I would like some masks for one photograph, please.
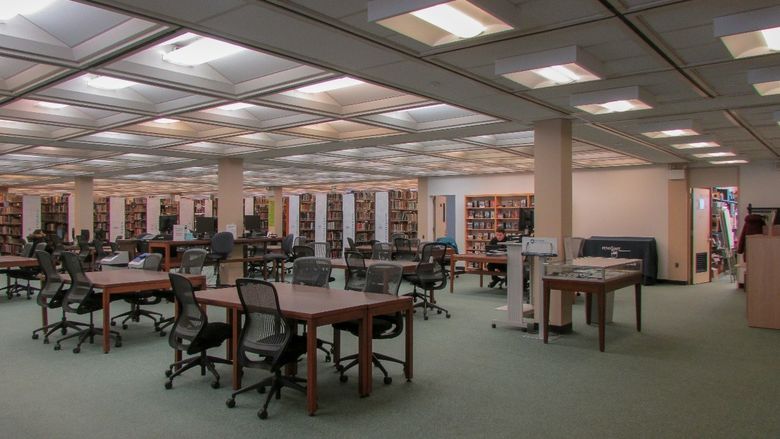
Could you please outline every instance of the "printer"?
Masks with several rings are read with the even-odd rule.
[[[133,269],[143,269],[144,264],[144,260],[148,257],[150,253],[142,253],[137,255],[134,259],[127,264],[127,267]]]
[[[129,251],[119,251],[109,256],[105,257],[99,261],[102,270],[107,270],[127,268],[129,261]]]

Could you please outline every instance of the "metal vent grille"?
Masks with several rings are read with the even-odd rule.
[[[695,264],[695,269],[696,273],[700,273],[707,272],[707,263],[708,255],[706,251],[701,253],[696,253]]]

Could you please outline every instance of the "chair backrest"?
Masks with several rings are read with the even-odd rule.
[[[33,243],[29,242],[26,242],[22,247],[19,253],[18,252],[18,256],[25,257],[32,257],[32,252],[33,254],[34,248]]]
[[[389,243],[377,242],[373,244],[372,255],[371,259],[386,260],[392,260],[392,245]]]
[[[299,236],[294,237],[293,246],[304,245],[306,245],[308,241],[305,237]]]
[[[231,232],[218,232],[211,240],[211,252],[217,254],[225,255],[225,256],[229,255],[232,251],[234,246],[234,238]]]
[[[582,255],[585,239],[577,237],[564,237],[564,252],[566,261],[571,261],[572,259],[580,257]]]
[[[63,252],[61,256],[64,266],[71,279],[70,286],[63,299],[64,305],[76,304],[80,304],[87,300],[93,292],[93,286],[85,274],[78,255],[70,252]]]
[[[366,266],[363,254],[355,251],[347,251],[344,256],[347,267],[345,274],[345,290],[362,290],[366,275]]]
[[[208,323],[207,316],[199,306],[194,294],[194,289],[192,284],[187,277],[176,273],[169,273],[169,277],[172,289],[176,298],[176,302],[178,311],[176,320],[169,336],[169,345],[175,349],[186,350],[199,335]]]
[[[395,247],[395,259],[400,260],[414,260],[416,257],[416,249],[413,249],[410,239],[406,238],[402,238],[396,237],[393,242]]]
[[[35,244],[34,249],[31,255],[31,257],[34,257],[36,251],[45,251],[47,246],[47,243],[44,241]]]
[[[293,269],[293,276],[292,283],[297,284],[321,287],[327,287],[328,285],[331,272],[331,263],[329,258],[307,257],[295,258]]]
[[[201,274],[207,253],[206,249],[192,248],[185,251],[182,256],[180,268],[180,273],[193,274]]]
[[[294,234],[287,234],[282,240],[281,247],[284,254],[288,256],[293,256],[293,249],[295,238]]]
[[[44,275],[44,280],[39,295],[39,304],[41,299],[47,299],[47,302],[51,302],[51,300],[62,295],[62,288],[64,283],[59,273],[56,268],[52,255],[45,251],[41,250],[37,250],[34,255],[38,261],[39,266]],[[52,307],[51,303],[48,303],[48,306]]]
[[[83,257],[89,256],[91,251],[90,248],[89,242],[85,240],[81,239],[79,239],[78,243],[79,251],[79,255]]]
[[[94,238],[93,243],[95,250],[95,256],[96,260],[98,260],[103,259],[103,258],[108,256],[107,253],[106,253],[103,248],[104,244],[103,240],[95,239]]]
[[[158,253],[151,253],[144,259],[142,269],[150,271],[159,271],[162,259],[162,255]]]
[[[308,244],[309,246],[313,248],[315,257],[327,258],[331,258],[331,250],[329,242],[313,242]]]
[[[293,253],[295,258],[306,257],[312,257],[315,255],[314,250],[312,247],[304,245],[295,245],[293,248]]]
[[[390,239],[390,242],[394,242],[396,239],[401,238],[405,239],[409,237],[405,234],[401,233],[396,233],[392,235]]]
[[[397,296],[402,279],[403,273],[403,269],[400,265],[388,263],[376,263],[367,268],[366,274],[365,285],[362,292],[392,294]]]
[[[435,289],[442,288],[446,283],[446,273],[444,267],[444,262],[447,246],[441,243],[431,242],[424,245],[422,250],[421,257],[416,269],[416,274],[419,280],[427,284],[429,288]]]
[[[350,237],[347,237],[348,245],[350,251],[357,251],[357,248],[354,239]]]
[[[238,347],[239,362],[244,366],[267,362],[269,358],[271,369],[275,368],[292,335],[291,329],[288,323],[282,316],[277,293],[272,283],[257,279],[240,278],[235,280],[245,319]],[[252,354],[261,357],[260,361],[250,358],[248,354]]]

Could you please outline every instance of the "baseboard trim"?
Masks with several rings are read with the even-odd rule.
[[[682,285],[688,285],[688,281],[672,280],[662,279],[658,279],[656,284],[663,284]]]

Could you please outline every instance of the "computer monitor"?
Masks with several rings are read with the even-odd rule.
[[[252,231],[257,232],[261,231],[262,225],[260,216],[254,215],[244,215],[244,229],[247,231]]]
[[[169,235],[173,230],[173,226],[177,223],[178,219],[178,215],[161,215],[159,218],[159,232],[162,234],[168,233]]]
[[[195,234],[202,236],[207,235],[212,236],[216,234],[217,224],[217,219],[214,217],[197,216],[195,219]]]

